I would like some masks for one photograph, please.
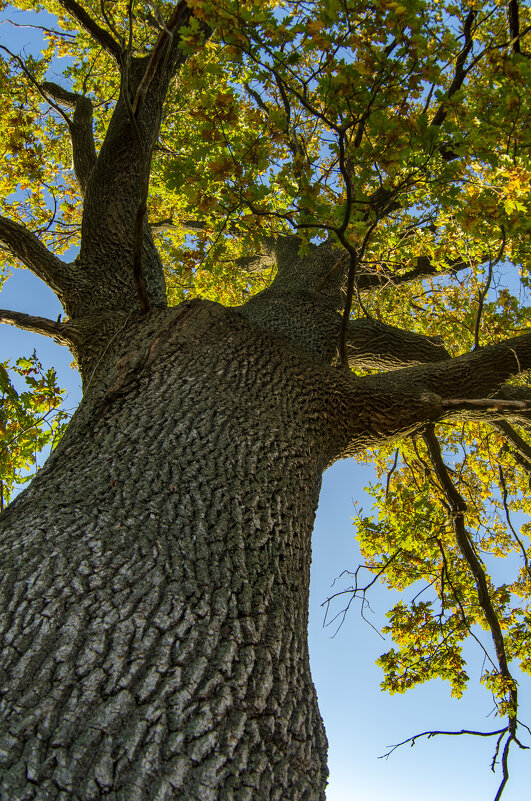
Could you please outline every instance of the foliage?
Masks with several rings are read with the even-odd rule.
[[[58,387],[55,370],[51,368],[45,371],[34,352],[29,358],[19,357],[12,366],[8,361],[0,363],[0,387],[1,395],[0,418],[0,508],[4,508],[9,501],[16,486],[28,482],[34,475],[40,452],[46,447],[54,449],[66,425],[68,414],[60,407],[63,397],[63,391]],[[16,389],[16,377],[21,377],[24,389]]]
[[[416,596],[408,605],[401,601],[389,613],[389,623],[385,629],[400,647],[398,652],[393,649],[379,659],[385,675],[383,686],[392,692],[402,692],[413,685],[437,676],[449,679],[453,695],[460,696],[468,680],[461,654],[461,645],[468,636],[479,637],[488,626],[471,573],[456,542],[452,524],[444,507],[445,499],[429,465],[429,457],[421,441],[404,441],[396,454],[396,465],[385,484],[371,487],[376,515],[356,517],[355,524],[361,548],[371,570],[379,570],[397,553],[382,575],[389,586],[400,590],[412,586]],[[520,534],[514,529],[511,515],[528,510],[527,496],[529,479],[516,463],[502,437],[481,424],[468,424],[466,431],[450,430],[444,439],[452,461],[452,475],[467,501],[466,521],[477,551],[494,576],[500,571],[495,562],[501,558],[513,564],[502,573],[514,572],[513,580],[499,582],[489,577],[491,594],[501,621],[510,657],[518,661],[522,670],[529,672],[531,649],[529,626],[531,611],[531,575],[527,561],[529,549],[523,546],[530,524],[524,524]],[[503,704],[504,692],[502,687],[493,694],[497,702]],[[420,594],[431,590],[433,600],[418,601]],[[484,677],[491,675],[492,657],[488,655]],[[380,459],[380,469],[386,469],[385,461]],[[466,448],[466,441],[475,443]]]
[[[295,231],[307,242],[328,238],[348,253],[350,264],[346,315],[373,317],[423,334],[440,335],[452,356],[523,331],[531,325],[526,292],[530,288],[531,176],[529,137],[531,60],[525,46],[531,15],[530,8],[490,0],[477,9],[465,0],[375,0],[369,3],[341,0],[247,2],[191,0],[197,19],[207,19],[215,32],[206,43],[196,20],[179,33],[189,58],[171,89],[152,168],[148,212],[166,268],[171,302],[198,295],[234,306],[267,285],[272,276],[247,264],[268,234]],[[531,457],[516,429],[471,422],[438,428],[448,466],[436,469],[426,441],[420,435],[399,445],[398,451],[373,454],[381,481],[370,488],[376,505],[373,516],[359,516],[354,523],[367,568],[396,590],[412,589],[413,597],[392,607],[386,628],[396,645],[379,659],[385,689],[397,693],[436,676],[449,680],[454,695],[461,695],[469,681],[461,646],[470,636],[487,654],[483,678],[512,737],[516,694],[497,650],[482,643],[482,630],[493,631],[491,616],[480,596],[477,576],[463,555],[448,494],[441,482],[444,469],[466,504],[464,528],[485,575],[492,609],[502,633],[505,658],[531,673],[531,603],[529,522],[518,531],[514,516],[531,511],[527,500]],[[93,102],[96,145],[101,143],[120,88],[109,54],[77,27],[57,0],[20,0],[11,6],[37,13],[36,23],[45,27],[42,51],[19,57],[4,50],[0,68],[0,134],[6,167],[0,186],[0,211],[34,229],[60,253],[79,242],[81,202],[72,171],[63,110],[42,87],[59,68],[69,89],[86,94]],[[3,390],[9,413],[4,424],[18,436],[2,462],[5,500],[23,468],[34,462],[33,451],[57,436],[63,419],[56,414],[48,429],[36,427],[37,420],[48,422],[60,399],[54,377],[33,359],[13,367],[35,393],[16,393],[3,367]],[[174,4],[89,1],[84,6],[138,56],[147,53]],[[514,575],[499,581],[495,559],[514,565]],[[372,278],[372,292],[363,292],[363,279]]]

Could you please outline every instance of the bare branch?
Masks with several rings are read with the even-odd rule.
[[[61,344],[66,345],[72,344],[72,336],[67,334],[66,331],[68,324],[62,323],[45,318],[8,310],[0,309],[0,323],[12,325],[18,328],[51,337]]]
[[[507,727],[504,728],[487,732],[463,729],[458,731],[448,731],[440,730],[424,731],[406,739],[390,747],[389,751],[378,758],[382,759],[386,759],[397,749],[402,746],[408,744],[414,746],[417,740],[423,737],[431,738],[439,735],[448,736],[452,736],[469,735],[485,737],[497,736],[505,734],[507,731]]]
[[[353,368],[391,370],[403,368],[409,365],[441,361],[451,358],[440,338],[427,336],[400,329],[371,318],[362,318],[349,321],[347,341],[347,353],[349,366]]]
[[[74,171],[82,192],[84,192],[89,178],[97,158],[93,135],[92,119],[93,107],[89,98],[69,91],[54,83],[48,81],[41,84],[42,90],[53,97],[56,101],[74,110],[73,119],[66,117],[72,144]]]
[[[2,21],[2,24],[8,23],[10,25],[17,28],[22,29],[38,30],[48,34],[52,34],[59,37],[74,39],[76,35],[65,31],[44,26],[31,24],[21,24],[11,19],[7,19]]]
[[[512,49],[514,53],[521,53],[520,42],[519,6],[517,0],[509,0],[508,7],[508,18]]]
[[[59,0],[61,6],[73,17],[77,20],[80,24],[93,38],[100,45],[115,58],[118,64],[120,63],[121,49],[120,45],[115,40],[108,31],[101,27],[76,0]]]
[[[7,250],[47,284],[60,296],[69,282],[70,272],[67,264],[56,257],[41,243],[39,239],[24,226],[0,215],[0,241],[5,245]]]
[[[467,71],[464,66],[473,44],[472,33],[472,26],[476,16],[476,11],[471,9],[468,14],[464,24],[464,29],[465,43],[457,58],[453,80],[446,94],[447,99],[451,98],[461,87],[467,74]],[[442,102],[431,123],[434,126],[441,126],[447,116],[444,101]]]
[[[335,636],[341,627],[355,599],[361,599],[361,604],[360,613],[363,620],[369,624],[381,639],[385,639],[381,633],[365,616],[364,611],[366,606],[370,607],[367,597],[367,592],[379,579],[398,556],[403,552],[400,547],[384,564],[377,568],[373,568],[366,564],[359,564],[353,575],[350,571],[344,571],[338,578],[346,574],[354,576],[354,582],[353,586],[341,591],[332,594],[325,601],[321,603],[321,607],[325,607],[325,614],[323,622],[323,626],[327,626],[331,625],[340,617],[340,622],[333,636]],[[350,597],[345,607],[334,615],[331,620],[327,620],[332,602],[336,599],[349,594]],[[358,586],[358,575],[362,568],[374,573],[374,578],[362,587]]]

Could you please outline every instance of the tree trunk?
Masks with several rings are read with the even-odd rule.
[[[333,371],[232,311],[208,302],[193,302],[172,310],[157,310],[118,334],[108,346],[96,386],[90,387],[62,442],[29,488],[5,511],[1,536],[1,683],[0,796],[11,801],[60,799],[64,801],[171,799],[210,801],[257,799],[323,799],[326,780],[326,740],[310,675],[307,645],[307,620],[311,533],[323,469],[333,456],[333,435],[324,412],[330,400],[324,384],[315,381],[316,369]]]

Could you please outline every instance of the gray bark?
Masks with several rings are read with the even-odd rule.
[[[2,522],[1,634],[1,797],[12,799],[188,799],[324,799],[326,742],[309,671],[306,637],[311,530],[329,443],[322,417],[325,397],[313,383],[314,364],[237,315],[212,304],[193,304],[183,312],[162,312],[130,329],[128,341],[152,349],[157,335],[164,340],[155,359],[120,384],[110,378],[106,394],[94,393],[81,407],[64,440],[30,488],[7,509]]]

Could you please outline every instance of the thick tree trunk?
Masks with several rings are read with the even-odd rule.
[[[107,373],[100,375],[97,392],[90,389],[64,440],[29,489],[8,508],[1,523],[1,682],[0,797],[11,801],[60,799],[64,801],[178,799],[189,801],[323,799],[326,776],[326,741],[310,675],[307,646],[307,608],[310,562],[310,539],[322,472],[334,452],[333,437],[323,412],[330,398],[315,380],[316,362],[233,312],[201,301],[172,311],[158,310],[117,337]],[[126,340],[128,346],[117,365],[115,357]]]

